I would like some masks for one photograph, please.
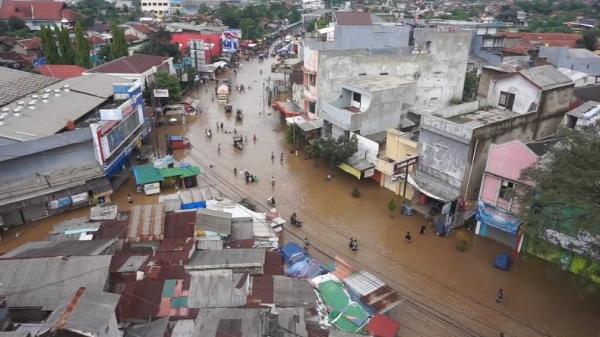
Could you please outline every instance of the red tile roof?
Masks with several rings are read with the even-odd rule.
[[[136,54],[129,56],[125,56],[112,61],[108,62],[88,71],[91,73],[112,73],[141,74],[151,69],[155,66],[159,66],[171,58],[167,57],[141,54],[140,54]]]
[[[145,34],[149,34],[153,32],[154,30],[148,26],[141,24],[132,24],[131,27],[135,30],[141,33]]]
[[[370,14],[366,12],[336,12],[335,15],[337,25],[372,25],[372,22]]]
[[[544,45],[553,46],[566,46],[571,48],[576,47],[577,43],[581,38],[581,35],[577,34],[561,33],[535,33],[513,32],[501,32],[497,34],[504,36],[506,38],[518,38],[530,43],[540,44]]]
[[[73,23],[77,17],[77,13],[67,8],[64,2],[60,1],[23,1],[5,0],[0,7],[0,20],[7,20],[11,17],[17,17],[23,20],[59,21],[65,19]]]
[[[94,36],[90,36],[87,38],[91,45],[95,46],[96,45],[101,45],[106,44],[106,40],[98,36],[92,35]]]
[[[80,76],[87,69],[76,65],[44,65],[36,69],[42,75],[57,78],[62,80],[66,79]]]
[[[33,37],[28,39],[18,40],[16,43],[24,47],[25,49],[30,50],[37,50],[41,49],[41,39],[38,37]]]
[[[0,43],[11,47],[15,45],[18,39],[15,37],[2,36],[1,38],[0,36]]]
[[[125,34],[125,38],[127,42],[131,43],[136,41],[140,39],[135,35],[131,34]]]

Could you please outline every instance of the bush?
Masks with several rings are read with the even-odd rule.
[[[361,193],[359,189],[355,186],[352,191],[352,197],[357,198],[359,198],[361,195]]]
[[[461,230],[462,231],[458,231],[456,235],[457,244],[456,249],[461,252],[465,251],[468,245],[469,241],[469,237],[465,232]]]
[[[396,203],[393,197],[388,203],[387,207],[390,212],[390,217],[393,218],[393,214],[397,207]]]

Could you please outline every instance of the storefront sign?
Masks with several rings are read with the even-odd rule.
[[[72,203],[75,204],[87,202],[89,198],[89,194],[87,192],[83,192],[85,193],[82,193],[71,196]]]
[[[521,223],[520,219],[514,215],[490,205],[487,204],[479,200],[478,204],[476,216],[478,221],[489,226],[496,228],[512,235],[516,235],[518,230]]]
[[[365,169],[363,177],[366,178],[371,177],[373,176],[375,172],[375,168],[371,168],[366,170]]]
[[[407,168],[413,165],[416,165],[418,161],[418,157],[417,156],[401,161],[394,164],[394,173],[400,173],[401,171],[405,171],[406,169]]]
[[[50,201],[48,204],[51,209],[56,209],[66,207],[70,205],[71,205],[72,201],[71,202],[71,197],[64,197],[59,199]]]
[[[154,97],[161,98],[167,98],[169,97],[169,93],[168,89],[153,89]]]

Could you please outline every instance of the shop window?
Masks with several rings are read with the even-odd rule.
[[[503,199],[504,200],[508,200],[512,199],[512,192],[514,189],[514,183],[509,181],[503,181],[500,188],[499,194],[499,198]]]

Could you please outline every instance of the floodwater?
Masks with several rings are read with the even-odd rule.
[[[262,81],[280,79],[283,75],[270,73],[270,59],[263,62],[244,62],[236,77],[232,73],[224,75],[232,78],[234,87],[239,84],[252,87],[243,94],[234,92],[231,99],[234,110],[243,109],[244,121],[236,124],[234,114],[226,114],[221,106],[211,99],[214,95],[214,85],[194,91],[193,96],[200,98],[202,112],[182,126],[167,126],[160,133],[184,135],[190,139],[193,145],[190,150],[176,150],[176,159],[201,166],[207,172],[198,179],[200,184],[212,184],[232,200],[249,196],[262,206],[270,196],[275,196],[278,211],[287,219],[294,210],[305,225],[300,229],[286,227],[286,238],[294,241],[308,236],[313,246],[308,250],[320,257],[342,255],[357,267],[377,273],[402,296],[402,304],[389,314],[402,324],[399,336],[498,336],[502,331],[507,336],[600,336],[600,303],[581,292],[574,277],[537,258],[520,258],[509,272],[503,272],[492,267],[494,255],[509,249],[483,238],[474,236],[466,252],[457,252],[454,237],[442,238],[435,236],[429,227],[423,236],[417,233],[424,221],[420,216],[405,217],[398,214],[391,218],[386,206],[393,194],[370,180],[362,181],[335,169],[331,183],[324,179],[329,171],[325,164],[314,166],[314,161],[295,156],[284,140],[285,127],[279,114],[263,104]],[[64,219],[87,215],[85,208],[17,228],[21,235],[18,239],[6,240],[0,247],[0,251],[6,251],[27,241],[44,239],[54,224]],[[131,178],[127,185],[116,194],[116,200],[122,208],[127,208],[126,195],[132,193],[136,203],[156,201],[156,197],[147,198],[135,193]],[[223,121],[225,130],[246,136],[249,140],[243,151],[233,148],[232,133],[217,132],[216,123]],[[242,176],[234,176],[233,168],[250,171],[260,179],[257,183],[246,184]],[[350,237],[358,238],[359,252],[349,252],[347,244]],[[504,289],[504,303],[494,303],[497,288]],[[350,193],[355,185],[361,190],[361,198],[353,198]],[[407,231],[412,232],[413,242],[407,245],[403,239]],[[214,134],[210,139],[204,135],[208,127]],[[13,231],[5,233],[5,237],[14,236]],[[271,176],[276,180],[275,186],[271,186]],[[258,141],[252,140],[255,133]]]

